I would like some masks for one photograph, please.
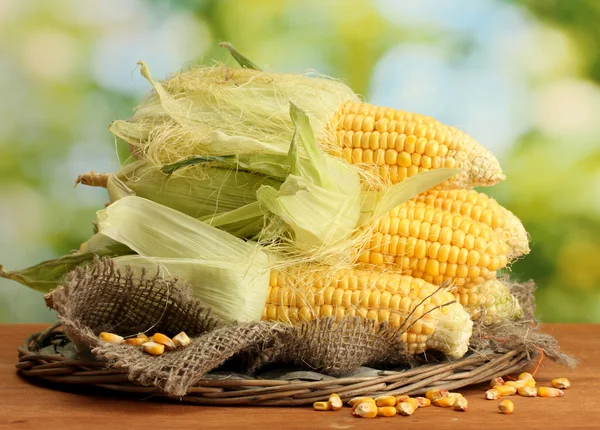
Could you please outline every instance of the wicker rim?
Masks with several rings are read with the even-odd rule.
[[[379,371],[378,376],[346,377],[317,381],[263,379],[213,378],[199,380],[181,400],[187,402],[210,405],[290,406],[311,404],[316,401],[327,400],[330,393],[335,392],[345,401],[360,395],[397,395],[401,394],[420,395],[433,388],[452,390],[487,381],[494,377],[517,372],[531,364],[526,352],[512,351],[501,353],[491,352],[472,354],[458,361],[429,364],[402,371]],[[39,354],[39,350],[60,338],[65,339],[59,323],[42,332],[31,334],[17,350],[19,358],[16,368],[25,376],[40,378],[51,383],[94,386],[118,392],[168,397],[159,388],[139,385],[130,381],[125,371],[117,368],[107,369],[104,362],[98,361],[69,359],[59,354]]]

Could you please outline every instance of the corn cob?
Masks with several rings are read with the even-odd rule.
[[[474,320],[483,316],[483,325],[489,325],[496,324],[506,320],[513,320],[522,316],[523,312],[518,300],[513,296],[508,286],[498,279],[493,279],[468,289],[461,287],[454,291],[454,295],[459,302],[464,306]]]
[[[510,247],[509,259],[528,254],[530,252],[528,235],[521,221],[510,211],[500,205],[496,200],[474,190],[459,189],[453,190],[436,190],[432,189],[413,198],[413,202],[421,202],[427,205],[468,216],[475,221],[479,221],[491,226]]]
[[[369,241],[358,257],[360,263],[388,268],[439,285],[448,280],[457,286],[467,289],[496,277],[495,271],[508,265],[509,246],[498,238],[498,234],[487,224],[473,220],[469,217],[426,205],[425,203],[409,201],[393,209],[370,226],[371,230]]]
[[[475,140],[453,127],[446,126],[430,117],[363,103],[348,102],[341,106],[332,119],[338,150],[333,152],[343,156],[349,163],[362,165],[371,170],[383,179],[392,184],[423,171],[443,167],[463,169],[463,173],[443,184],[443,188],[464,188],[493,185],[505,179],[497,159]]]
[[[454,300],[453,295],[434,286],[422,280],[394,273],[359,270],[340,270],[332,274],[327,274],[306,270],[295,273],[272,271],[266,307],[263,314],[263,320],[277,320],[294,324],[324,317],[335,317],[338,321],[347,316],[352,317],[357,316],[373,320],[377,323],[387,323],[391,328],[403,329],[402,339],[411,353],[420,353],[427,349],[436,349],[455,357],[460,357],[466,352],[472,326],[469,316],[458,303],[447,304]]]

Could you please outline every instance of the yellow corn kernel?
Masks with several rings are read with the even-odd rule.
[[[343,403],[340,397],[336,393],[332,393],[329,397],[328,401],[330,404],[332,408],[332,410],[336,411],[343,408]]]
[[[150,354],[151,355],[158,356],[163,354],[165,350],[165,346],[162,344],[156,342],[151,341],[144,343],[142,346],[142,350],[146,353]]]
[[[489,384],[489,388],[492,388],[496,386],[503,385],[505,384],[505,382],[502,377],[496,377],[492,379]]]
[[[401,395],[395,396],[396,404],[400,403],[410,398],[410,396],[405,394]]]
[[[113,333],[105,332],[101,332],[99,335],[99,339],[105,342],[113,344],[120,344],[124,343],[124,338],[120,336]]]
[[[502,414],[512,414],[514,410],[514,405],[512,401],[507,399],[502,401],[499,403],[498,408]]]
[[[180,332],[180,333],[173,337],[172,341],[175,346],[177,348],[189,346],[191,344],[191,340],[187,335],[185,332]]]
[[[446,396],[448,397],[444,397],[438,398],[433,401],[433,405],[440,407],[446,408],[453,407],[454,404],[457,398],[452,396]]]
[[[395,396],[379,396],[374,399],[378,407],[395,406],[397,402]]]
[[[538,390],[538,396],[541,397],[563,397],[565,392],[560,389],[549,387],[540,387],[536,390]]]
[[[141,338],[135,337],[137,338],[131,338],[125,339],[124,343],[133,346],[140,346],[145,343],[148,342]]]
[[[530,380],[534,379],[533,375],[532,374],[527,372],[520,373],[517,379],[520,380]]]
[[[449,391],[448,396],[453,397],[456,399],[457,398],[462,397],[464,396],[460,393],[456,392],[450,392]]]
[[[524,380],[524,386],[527,387],[536,387],[536,381],[533,379],[529,379],[531,380]]]
[[[426,393],[425,397],[431,401],[432,403],[437,399],[446,397],[450,396],[448,390],[438,389],[434,389],[432,390],[428,390]]]
[[[150,341],[150,338],[146,335],[143,333],[138,333],[136,337],[137,338],[142,339],[146,342]]]
[[[461,397],[456,398],[454,403],[453,405],[453,409],[457,411],[467,411],[468,405],[468,403],[467,399],[461,396]]]
[[[525,385],[527,380],[518,380],[516,381],[506,381],[504,385],[512,387],[518,390],[519,388],[527,386]]]
[[[375,418],[378,413],[378,408],[374,402],[367,401],[358,404],[354,407],[352,411],[352,415],[357,416],[364,418]]]
[[[377,410],[377,414],[378,416],[387,417],[391,417],[396,415],[397,411],[395,407],[393,406],[384,406],[382,407],[378,407]]]
[[[507,396],[516,394],[517,388],[513,387],[506,384],[505,385],[495,386],[494,389],[498,391],[501,397],[502,396]]]
[[[313,402],[313,409],[317,410],[318,411],[328,411],[332,410],[332,406],[330,402],[323,401]]]
[[[486,391],[485,396],[485,398],[489,400],[493,400],[497,399],[501,396],[499,391],[497,389],[493,388]]]
[[[362,397],[355,397],[348,401],[348,404],[353,407],[355,407],[361,403],[366,402],[376,403],[375,402],[375,400],[371,397],[364,396]]]
[[[414,399],[416,399],[418,403],[420,408],[422,408],[427,407],[431,405],[431,401],[425,397],[417,397]]]
[[[404,401],[397,404],[396,407],[398,414],[405,416],[409,416],[413,414],[417,408],[419,406],[416,406],[414,402],[406,401]]]
[[[152,341],[158,343],[162,345],[164,345],[165,349],[168,351],[174,350],[176,347],[172,339],[165,335],[161,333],[155,333],[152,337]]]
[[[566,389],[570,388],[570,381],[566,378],[556,378],[551,381],[551,384],[553,388],[562,389]]]
[[[536,397],[537,395],[537,389],[534,387],[530,387],[525,386],[518,388],[518,393],[520,396],[527,397]]]

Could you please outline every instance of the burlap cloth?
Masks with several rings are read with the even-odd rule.
[[[192,296],[190,287],[173,279],[164,279],[158,275],[135,276],[131,270],[121,272],[115,269],[108,258],[70,272],[63,285],[45,297],[47,304],[56,311],[66,333],[80,350],[90,350],[97,359],[106,362],[108,368],[119,367],[127,372],[129,380],[138,384],[157,387],[172,396],[183,396],[203,376],[227,362],[241,371],[252,372],[265,364],[282,363],[304,367],[334,376],[340,376],[362,365],[376,365],[417,364],[426,356],[412,357],[408,355],[397,331],[355,317],[338,322],[331,318],[325,318],[295,327],[275,322],[237,323],[224,323],[212,316],[210,310]],[[524,321],[486,328],[476,323],[471,344],[473,350],[505,352],[511,350],[527,351],[533,359],[541,351],[556,361],[571,365],[571,358],[561,353],[555,340],[550,336],[536,332],[533,320],[533,301]],[[98,340],[98,334],[103,331],[112,332],[126,337],[142,332],[160,332],[170,336],[185,331],[193,340],[189,347],[164,354],[159,357],[150,356],[131,346],[110,344]],[[532,286],[521,287],[522,301],[532,300]],[[425,358],[430,361],[441,358],[429,353]]]

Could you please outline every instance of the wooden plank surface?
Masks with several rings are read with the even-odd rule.
[[[556,429],[577,428],[600,429],[600,409],[597,392],[600,385],[600,325],[553,324],[544,326],[544,330],[556,336],[565,351],[574,355],[580,360],[576,370],[565,369],[545,359],[536,377],[540,384],[549,384],[550,379],[563,376],[571,379],[572,385],[564,398],[533,398],[511,397],[515,405],[515,414],[503,416],[496,411],[498,401],[484,400],[484,386],[460,390],[469,401],[469,411],[464,413],[433,407],[419,410],[411,417],[365,419],[353,418],[347,408],[337,412],[318,412],[306,407],[291,408],[213,407],[168,403],[150,398],[136,398],[120,396],[104,391],[72,388],[59,390],[51,385],[26,380],[18,375],[14,366],[17,360],[16,349],[28,334],[45,329],[44,325],[0,325],[0,338],[2,342],[0,353],[0,428],[31,429],[99,429],[103,428],[186,429],[318,429],[381,429],[396,428],[447,429],[491,429],[495,428]]]

